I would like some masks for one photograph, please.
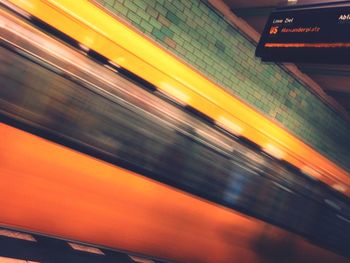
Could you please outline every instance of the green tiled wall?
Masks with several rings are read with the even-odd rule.
[[[247,38],[236,28],[230,24],[204,1],[195,0],[97,0],[102,4],[117,15],[128,21],[139,30],[148,35],[169,50],[199,70],[215,82],[228,89],[254,107],[280,123],[294,134],[315,148],[350,171],[350,126],[327,106],[311,93],[299,81],[276,64],[264,63],[254,57],[255,44]]]

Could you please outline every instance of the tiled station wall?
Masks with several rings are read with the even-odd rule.
[[[350,126],[314,95],[294,77],[276,64],[270,63],[263,63],[258,59],[254,57],[255,44],[236,28],[228,22],[205,1],[195,0],[96,0],[108,9],[131,24],[139,30],[188,63],[221,86],[230,90],[243,100],[268,116],[281,124],[298,137],[348,170],[350,170]]]

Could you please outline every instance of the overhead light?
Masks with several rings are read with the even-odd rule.
[[[160,90],[160,92],[164,93],[165,95],[182,105],[185,106],[189,104],[190,96],[172,85],[165,82],[161,82],[159,86]]]
[[[82,44],[87,46],[90,47],[92,46],[95,41],[93,40],[95,39],[89,36],[86,36],[82,42]]]
[[[216,124],[226,130],[232,133],[237,136],[239,136],[242,134],[243,130],[243,129],[241,126],[227,118],[223,116],[221,116],[216,120]]]
[[[284,152],[280,149],[272,144],[271,145],[270,143],[266,145],[263,149],[263,151],[274,157],[278,159],[283,159],[284,155]]]
[[[113,60],[109,60],[110,63],[118,67],[122,67],[119,65],[124,65],[122,64],[126,62],[126,58],[121,56],[121,57],[114,58]]]
[[[320,177],[320,173],[315,169],[307,165],[305,165],[301,167],[301,172],[308,176],[312,178],[318,178]]]
[[[338,183],[334,184],[332,186],[333,190],[334,188],[337,192],[338,191],[343,193],[347,191],[347,187],[345,185]]]

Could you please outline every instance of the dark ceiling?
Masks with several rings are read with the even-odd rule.
[[[325,91],[327,95],[333,97],[350,115],[350,66],[338,65],[305,64],[298,64],[299,69],[310,77],[321,86],[321,88]],[[284,4],[288,1],[281,2],[281,0],[224,0],[224,1],[235,15],[243,19],[257,31],[261,33],[264,27],[270,13],[277,5]]]

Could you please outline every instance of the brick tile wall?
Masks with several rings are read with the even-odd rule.
[[[262,62],[254,56],[255,44],[247,38],[236,28],[229,23],[203,0],[96,0],[108,9],[130,23],[138,29],[187,62],[218,84],[230,90],[239,97],[269,117],[277,121],[298,137],[345,168],[350,171],[350,126],[327,106],[314,95],[294,77],[276,64]]]

